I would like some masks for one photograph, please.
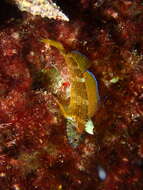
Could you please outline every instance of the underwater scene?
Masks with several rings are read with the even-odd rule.
[[[137,0],[16,0],[1,0],[0,5],[0,190],[143,190],[143,0]]]

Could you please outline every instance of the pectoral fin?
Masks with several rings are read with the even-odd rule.
[[[61,43],[54,40],[46,39],[41,39],[43,40],[39,40],[42,42],[49,45],[54,47],[58,49],[62,54],[63,55],[67,54],[65,52],[65,50],[62,44]]]
[[[95,113],[98,107],[99,101],[99,96],[98,87],[96,79],[92,73],[88,71],[87,71],[83,74],[85,79],[86,88],[88,99],[88,116],[89,118],[94,116]]]
[[[62,114],[65,118],[68,118],[68,116],[69,118],[67,109],[54,95],[55,100],[59,107]]]
[[[89,119],[85,125],[85,131],[89,134],[93,135],[94,133],[94,125],[91,119]]]

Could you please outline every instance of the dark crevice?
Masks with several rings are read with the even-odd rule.
[[[5,0],[1,0],[0,3],[0,26],[3,25],[9,21],[9,20],[14,19],[18,19],[22,18],[22,15],[20,11],[13,3],[9,3],[9,2]]]

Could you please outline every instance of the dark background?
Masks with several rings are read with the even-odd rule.
[[[6,0],[0,0],[0,26],[5,24],[6,23],[11,19],[13,18],[16,19],[23,17],[22,16],[18,8],[12,3],[10,3]]]

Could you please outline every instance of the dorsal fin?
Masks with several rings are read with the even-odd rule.
[[[97,110],[100,98],[99,100],[99,98],[98,85],[95,77],[91,72],[87,71],[83,74],[85,79],[86,88],[88,99],[88,116],[89,118],[94,116],[94,115]]]
[[[87,57],[79,52],[80,51],[71,51],[71,52],[67,54],[67,56],[72,58],[77,64],[77,65],[79,68],[81,72],[85,72],[91,65],[91,63]]]

